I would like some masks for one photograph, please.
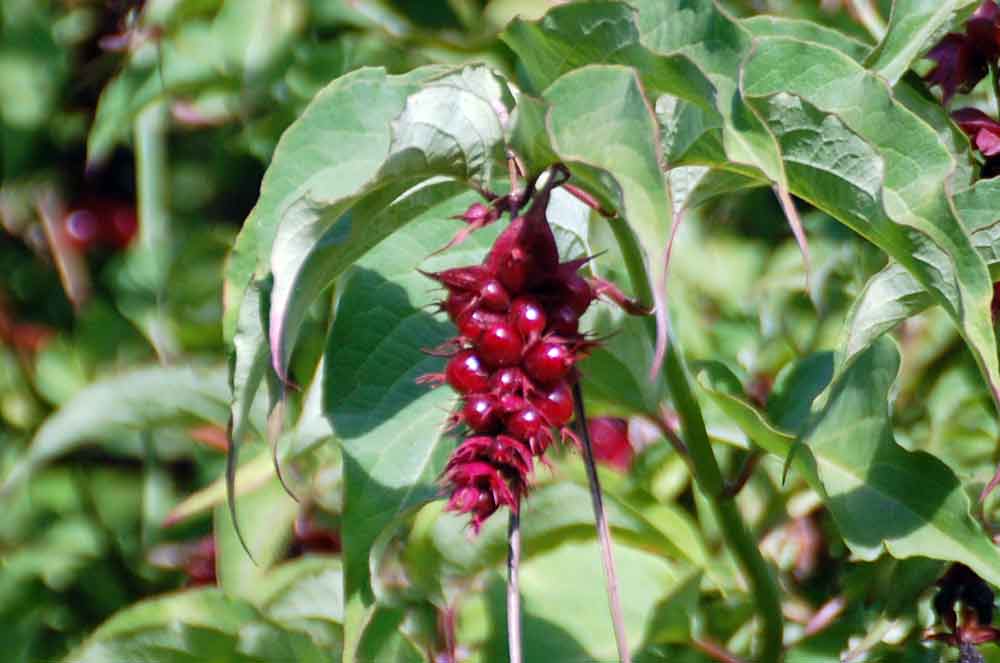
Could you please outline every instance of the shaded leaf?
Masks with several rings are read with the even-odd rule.
[[[497,164],[505,161],[502,115],[506,116],[509,99],[503,84],[485,67],[471,67],[429,82],[405,99],[405,106],[392,124],[391,142],[375,173],[344,171],[351,163],[349,152],[327,172],[308,179],[301,194],[283,212],[271,252],[271,267],[274,277],[269,326],[272,362],[277,373],[284,378],[290,355],[309,304],[341,273],[378,242],[429,209],[466,191],[470,182],[488,188]]]
[[[866,63],[866,67],[894,85],[907,71],[915,60],[933,46],[935,41],[961,19],[966,18],[981,0],[894,0],[887,31],[880,44],[871,54]]]
[[[954,472],[940,460],[924,452],[906,450],[894,441],[890,416],[890,393],[899,370],[900,354],[893,341],[883,338],[855,358],[841,376],[832,384],[827,403],[804,436],[802,454],[807,450],[814,457],[824,498],[844,539],[855,554],[865,559],[874,559],[885,549],[897,559],[918,556],[963,562],[992,584],[1000,583],[1000,551],[969,514],[970,502]]]
[[[931,296],[914,277],[896,262],[891,262],[869,280],[850,310],[840,348],[840,362],[844,363],[873,343],[878,337],[894,328],[904,320],[919,313],[935,303]],[[1000,180],[985,179],[954,196],[954,206],[977,251],[989,267],[994,278],[1000,274],[1000,230],[996,222],[1000,216]]]
[[[198,423],[221,423],[227,418],[228,400],[225,371],[221,369],[184,366],[176,367],[158,367],[139,369],[95,382],[80,391],[45,421],[34,437],[27,454],[5,479],[2,490],[9,491],[29,476],[37,467],[81,446],[111,437],[171,424]]]
[[[799,150],[801,171],[797,176],[789,164],[788,172],[793,192],[820,207],[878,245],[930,290],[954,320],[972,350],[995,398],[1000,398],[1000,372],[989,310],[992,288],[986,266],[973,247],[947,196],[948,182],[956,164],[937,134],[913,113],[895,101],[884,82],[835,49],[783,38],[760,39],[743,72],[747,95],[763,98],[755,103],[779,137],[784,151]],[[849,177],[822,177],[834,155],[855,159],[856,167],[837,169]],[[818,184],[825,179],[838,186],[829,189]],[[832,141],[833,149],[826,149],[827,141]]]

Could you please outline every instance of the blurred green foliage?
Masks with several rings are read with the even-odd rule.
[[[0,474],[7,481],[0,527],[0,635],[11,663],[59,660],[118,663],[154,650],[162,661],[339,661],[344,617],[340,529],[352,516],[343,512],[345,468],[324,411],[323,380],[345,369],[323,366],[326,333],[352,335],[331,318],[335,302],[356,302],[364,282],[403,264],[389,244],[336,286],[326,300],[308,309],[290,366],[295,383],[277,416],[260,396],[249,411],[250,439],[237,480],[240,525],[259,567],[245,556],[225,506],[224,465],[230,394],[225,379],[229,354],[223,333],[223,272],[237,233],[259,197],[261,180],[283,133],[328,82],[365,66],[402,74],[420,65],[482,62],[518,82],[525,69],[497,34],[516,15],[535,20],[556,2],[517,0],[4,0],[0,7],[0,267]],[[849,306],[886,259],[878,250],[820,211],[801,204],[812,255],[811,302],[799,249],[770,190],[720,196],[692,213],[679,232],[671,267],[669,302],[681,343],[690,358],[715,360],[728,366],[733,391],[755,403],[784,431],[800,433],[808,413],[787,405],[812,380],[826,385],[825,352],[837,347]],[[692,485],[685,463],[643,418],[635,418],[636,461],[627,475],[603,469],[629,621],[642,661],[710,661],[691,641],[723,643],[733,651],[749,651],[754,626],[750,599],[702,494]],[[739,506],[778,571],[786,600],[788,661],[837,661],[850,650],[858,661],[932,661],[938,652],[921,642],[921,631],[933,623],[928,600],[943,565],[924,559],[859,561],[842,542],[830,515],[801,475],[783,481],[780,461],[765,457],[739,498]],[[472,542],[458,519],[431,502],[374,533],[373,589],[381,605],[357,651],[376,660],[423,660],[446,652],[450,632],[469,660],[503,660],[503,523],[496,519]],[[614,655],[582,470],[569,450],[557,454],[526,507],[523,580],[527,660],[577,660]],[[891,426],[901,448],[929,451],[946,463],[973,497],[994,473],[998,424],[974,361],[943,312],[933,308],[906,321],[896,334],[904,356]],[[869,34],[840,2],[730,0],[722,3],[736,18],[768,13],[816,21],[870,43]],[[581,232],[562,232],[560,242],[604,255],[602,276],[623,280],[624,269],[606,219],[584,216]],[[751,443],[716,400],[704,398],[708,426],[726,472],[736,473]],[[108,202],[136,210],[139,230],[121,246],[110,242]],[[845,605],[831,626],[813,635],[808,621],[832,597]],[[591,414],[622,414],[621,405],[594,388]],[[95,216],[97,239],[74,235],[74,212]],[[272,471],[269,435],[287,482],[300,501],[291,502]],[[450,227],[409,238],[417,246],[454,232]],[[625,355],[593,358],[595,378]],[[990,498],[976,515],[995,525],[997,500]],[[618,329],[623,321],[597,313],[592,327]],[[425,285],[406,283],[415,299]],[[222,589],[189,588],[219,582]]]

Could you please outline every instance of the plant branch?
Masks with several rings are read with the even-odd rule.
[[[874,39],[877,42],[881,42],[887,30],[886,24],[872,0],[847,0],[847,5],[850,12]]]
[[[712,449],[699,404],[692,391],[690,382],[675,343],[669,343],[664,360],[664,375],[678,413],[695,479],[699,487],[706,496],[719,523],[727,546],[748,578],[758,613],[763,623],[763,640],[758,660],[773,663],[780,661],[783,648],[783,618],[778,588],[759,550],[757,543],[747,528],[734,500],[726,495],[726,484]],[[643,303],[652,304],[653,298],[640,247],[633,232],[626,225],[612,223],[612,227],[621,249],[637,299]],[[656,330],[652,319],[647,319],[647,328],[654,339]]]
[[[507,571],[508,575],[507,586],[507,615],[509,663],[522,663],[521,612],[519,586],[519,569],[521,550],[519,518],[519,513],[511,510],[509,516],[508,549]]]
[[[583,444],[584,459],[596,521],[598,536],[602,554],[602,561],[606,582],[611,614],[620,663],[631,663],[631,658],[619,592],[610,531],[603,502],[603,498],[587,422],[582,391],[578,380],[573,386],[574,405],[578,432]]]

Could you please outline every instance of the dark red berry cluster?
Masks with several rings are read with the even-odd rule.
[[[594,344],[579,332],[579,319],[595,298],[595,288],[577,272],[587,259],[560,263],[555,239],[545,215],[550,189],[549,185],[537,194],[529,211],[513,220],[497,239],[483,263],[427,275],[443,285],[448,293],[441,305],[460,332],[451,345],[458,349],[450,359],[443,376],[426,376],[445,380],[462,398],[462,408],[452,419],[453,425],[464,425],[470,435],[457,447],[445,469],[444,479],[451,494],[447,509],[471,514],[473,530],[478,531],[484,521],[503,505],[516,511],[527,488],[535,457],[540,459],[553,441],[555,428],[571,435],[566,427],[574,413],[571,385],[578,378],[574,365]]]

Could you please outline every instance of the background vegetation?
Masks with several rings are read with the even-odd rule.
[[[439,432],[453,398],[445,390],[418,392],[412,378],[441,364],[420,352],[451,333],[428,309],[436,295],[417,271],[478,261],[500,228],[492,225],[453,250],[431,257],[462,225],[451,218],[480,198],[469,188],[418,209],[414,220],[345,263],[316,301],[295,298],[285,319],[294,331],[276,347],[291,387],[257,369],[273,283],[266,276],[267,217],[307,178],[319,175],[338,186],[364,166],[387,88],[403,103],[424,81],[460,65],[468,87],[497,85],[482,63],[529,94],[539,95],[558,74],[605,58],[561,23],[535,23],[555,3],[536,0],[108,0],[4,0],[0,8],[0,115],[3,153],[0,195],[0,496],[0,638],[9,662],[339,661],[345,646],[356,661],[505,661],[505,521],[497,515],[476,538],[436,497],[435,481],[456,439]],[[775,191],[754,173],[728,170],[709,161],[733,146],[704,142],[685,154],[677,142],[667,160],[711,165],[718,179],[691,180],[692,203],[673,247],[668,293],[675,342],[683,351],[715,452],[727,478],[753,469],[735,501],[779,583],[787,662],[954,660],[954,648],[924,639],[926,629],[944,630],[930,604],[949,561],[964,561],[990,582],[1000,581],[1000,556],[989,541],[998,521],[997,498],[977,499],[997,466],[997,419],[982,360],[994,349],[967,309],[957,313],[902,276],[870,280],[906,247],[867,241],[837,215],[856,201],[824,179],[816,188],[843,193],[836,203],[809,197],[812,176],[787,168],[811,255],[806,264]],[[629,633],[638,661],[750,661],[760,638],[754,601],[704,488],[693,482],[688,462],[662,435],[690,435],[671,390],[646,378],[654,350],[642,324],[603,304],[585,320],[608,344],[581,366],[590,414],[628,419],[630,449],[598,448]],[[524,507],[522,579],[525,660],[613,660],[615,651],[584,469],[575,450],[556,448]],[[978,2],[882,2],[728,0],[712,3],[742,35],[788,35],[834,48],[896,86],[880,88],[893,109],[905,105],[937,131],[967,188],[981,161],[918,76],[932,65],[920,57],[948,30],[959,30]],[[599,254],[594,272],[629,288],[629,271],[607,220],[566,195],[550,210],[563,254]],[[870,148],[888,168],[907,129],[864,108],[869,125],[839,133],[811,106],[832,145],[858,140],[838,174],[861,190],[896,191],[858,155]],[[975,229],[991,227],[994,186],[987,184],[950,200]],[[237,522],[253,560],[244,551],[225,498],[228,434],[242,443],[235,486]],[[690,128],[680,107],[652,98],[664,143]],[[779,82],[767,95],[783,91],[806,61],[770,53]],[[990,111],[994,100],[989,76],[961,101]],[[592,3],[579,20],[621,16],[614,3]],[[846,479],[810,475],[805,458],[845,470]],[[783,163],[795,163],[796,134],[782,135]],[[364,201],[350,211],[359,222],[380,209]],[[720,66],[709,77],[721,90],[733,72]],[[352,622],[352,600],[364,602],[364,623]],[[875,526],[850,520],[857,513],[880,514]],[[888,27],[881,60],[866,60]],[[428,113],[454,113],[447,94]],[[878,475],[885,466],[905,469],[906,478]],[[845,451],[836,441],[845,434],[862,441]],[[366,484],[356,477],[389,458]],[[901,320],[891,340],[875,338]],[[500,167],[490,183],[508,186]]]

